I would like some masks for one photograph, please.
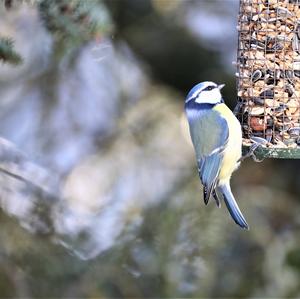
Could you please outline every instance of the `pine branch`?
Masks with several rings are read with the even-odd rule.
[[[41,17],[44,22],[47,29],[56,37],[57,41],[77,45],[95,38],[100,37],[111,29],[111,22],[107,11],[101,0],[41,0],[39,3],[39,9]]]
[[[13,41],[9,38],[2,38],[4,37],[0,38],[0,61],[1,61],[13,64],[20,64],[22,61],[22,59],[20,55],[14,50]]]
[[[4,190],[9,190],[10,192],[21,193],[25,191],[30,192],[31,197],[35,197],[41,202],[51,202],[60,200],[59,183],[58,177],[39,166],[30,160],[10,142],[4,138],[0,138],[0,176],[1,186],[0,195],[2,198]],[[23,183],[21,185],[17,183]]]

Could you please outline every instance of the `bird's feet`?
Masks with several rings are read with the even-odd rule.
[[[264,145],[265,145],[269,142],[266,139],[258,137],[252,137],[251,139],[254,143],[250,146],[249,151],[238,160],[238,164],[239,163],[243,161],[247,158],[252,157],[252,159],[256,162],[261,162],[264,160],[262,159],[258,159],[255,154],[256,149],[261,146]]]

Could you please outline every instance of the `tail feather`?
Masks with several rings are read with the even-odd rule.
[[[219,188],[224,198],[224,200],[228,210],[232,217],[235,222],[240,226],[245,229],[249,229],[249,227],[244,217],[239,208],[231,191],[230,185],[228,184],[224,184],[226,185],[219,186]]]

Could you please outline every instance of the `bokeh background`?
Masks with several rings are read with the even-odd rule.
[[[14,49],[23,60],[16,65],[4,60],[0,65],[0,135],[15,145],[9,147],[17,159],[1,161],[0,178],[0,297],[74,297],[107,298],[126,297],[251,298],[300,298],[300,160],[266,160],[259,164],[247,159],[232,177],[232,189],[250,226],[250,231],[244,231],[234,224],[224,205],[218,210],[213,202],[205,206],[183,111],[185,94],[195,84],[206,79],[226,84],[223,94],[227,104],[233,109],[236,103],[235,66],[231,63],[236,60],[238,0],[86,0],[89,6],[83,16],[76,11],[77,0],[0,1],[0,37],[10,37],[14,43]],[[23,181],[4,172],[1,168],[20,173],[28,179]],[[95,31],[89,28],[91,15],[100,25]]]

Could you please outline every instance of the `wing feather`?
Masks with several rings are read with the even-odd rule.
[[[196,154],[198,165],[198,170],[200,179],[204,187],[204,202],[207,204],[212,193],[216,186],[220,169],[224,155],[224,151],[228,142],[229,130],[226,120],[216,111],[212,110],[207,111],[200,111],[197,113],[193,113],[193,117],[189,119],[190,131]]]

